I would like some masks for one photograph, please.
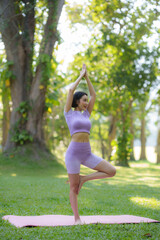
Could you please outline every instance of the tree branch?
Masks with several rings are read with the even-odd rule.
[[[45,25],[43,38],[41,42],[40,48],[40,52],[39,55],[43,53],[48,54],[50,57],[52,54],[53,49],[55,41],[58,40],[57,31],[57,26],[62,9],[64,2],[64,0],[58,0],[52,1],[54,0],[48,0],[48,6],[49,10],[48,17],[47,21]]]
[[[49,10],[48,17],[44,30],[44,35],[40,45],[39,60],[41,56],[41,55],[46,54],[51,58],[55,42],[56,42],[57,38],[57,26],[64,2],[64,0],[58,0],[52,1],[54,0],[48,0],[48,4]],[[34,128],[34,127],[39,121],[39,114],[43,115],[45,106],[45,95],[47,86],[47,82],[50,79],[44,79],[47,80],[47,81],[43,82],[43,86],[44,87],[40,88],[43,72],[46,66],[45,67],[45,62],[41,62],[40,60],[38,66],[37,64],[36,72],[32,85],[30,95],[30,100],[33,107],[36,106],[36,112],[34,112],[32,116],[28,122],[28,126],[27,128],[31,133]]]
[[[50,58],[51,58],[55,42],[56,42],[57,38],[57,27],[60,15],[61,15],[62,8],[64,3],[64,0],[58,0],[52,1],[54,0],[48,0],[48,5],[49,11],[47,21],[45,25],[44,31],[43,38],[40,45],[39,57],[39,59],[42,54],[46,54],[50,56]],[[35,99],[38,97],[39,93],[35,94],[35,90],[34,88],[39,85],[42,74],[43,69],[42,68],[42,64],[40,61],[36,69],[36,74],[32,86],[33,84],[31,95],[31,99]]]
[[[31,84],[33,80],[32,69],[33,56],[34,42],[35,24],[35,5],[36,1],[34,0],[23,0],[23,1],[25,5],[24,10],[25,8],[25,16],[23,17],[22,36],[23,46],[25,53],[25,61],[24,66],[25,64],[24,75],[24,85],[27,87],[25,87],[28,91],[29,93],[31,86]],[[26,91],[23,93],[28,95],[27,91]]]
[[[14,5],[13,1],[9,0],[5,0],[7,1],[0,1],[0,12],[1,10],[0,19],[0,29],[2,36],[3,41],[6,47],[6,51],[13,51],[13,49],[17,48],[17,42],[19,39],[18,23],[17,20],[12,16],[15,16],[15,12]]]

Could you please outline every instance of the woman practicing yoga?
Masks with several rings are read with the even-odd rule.
[[[91,147],[89,141],[89,137],[91,125],[89,118],[91,114],[94,104],[96,98],[96,94],[92,84],[89,79],[86,68],[84,63],[79,77],[72,85],[69,90],[66,103],[64,110],[64,115],[70,131],[71,137],[72,138],[69,146],[66,152],[65,159],[66,166],[69,178],[70,188],[70,201],[72,209],[74,214],[75,220],[75,224],[81,224],[81,220],[78,211],[78,205],[77,196],[82,186],[86,181],[111,177],[115,175],[116,171],[115,167],[105,160],[95,155],[91,151]],[[84,77],[86,79],[90,94],[89,104],[88,102],[88,95],[83,92],[74,92],[80,81]],[[81,164],[86,166],[97,171],[93,173],[85,176],[80,175],[80,166]],[[73,106],[74,112],[72,109]]]

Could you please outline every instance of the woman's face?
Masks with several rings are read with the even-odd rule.
[[[81,110],[86,110],[88,106],[88,96],[87,95],[83,95],[78,102],[78,108]]]

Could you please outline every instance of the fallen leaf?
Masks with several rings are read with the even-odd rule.
[[[145,233],[147,234],[145,234],[143,235],[147,237],[151,237],[153,236],[149,233]]]

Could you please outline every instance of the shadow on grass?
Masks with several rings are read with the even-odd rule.
[[[0,175],[4,175],[2,174],[14,176],[20,175],[21,176],[37,174],[46,174],[46,175],[54,173],[56,175],[66,172],[66,170],[63,165],[56,156],[52,154],[48,151],[44,151],[44,150],[37,147],[35,149],[30,145],[29,145],[25,148],[19,148],[15,149],[11,152],[6,154],[0,154],[0,164],[1,168],[0,171]]]

